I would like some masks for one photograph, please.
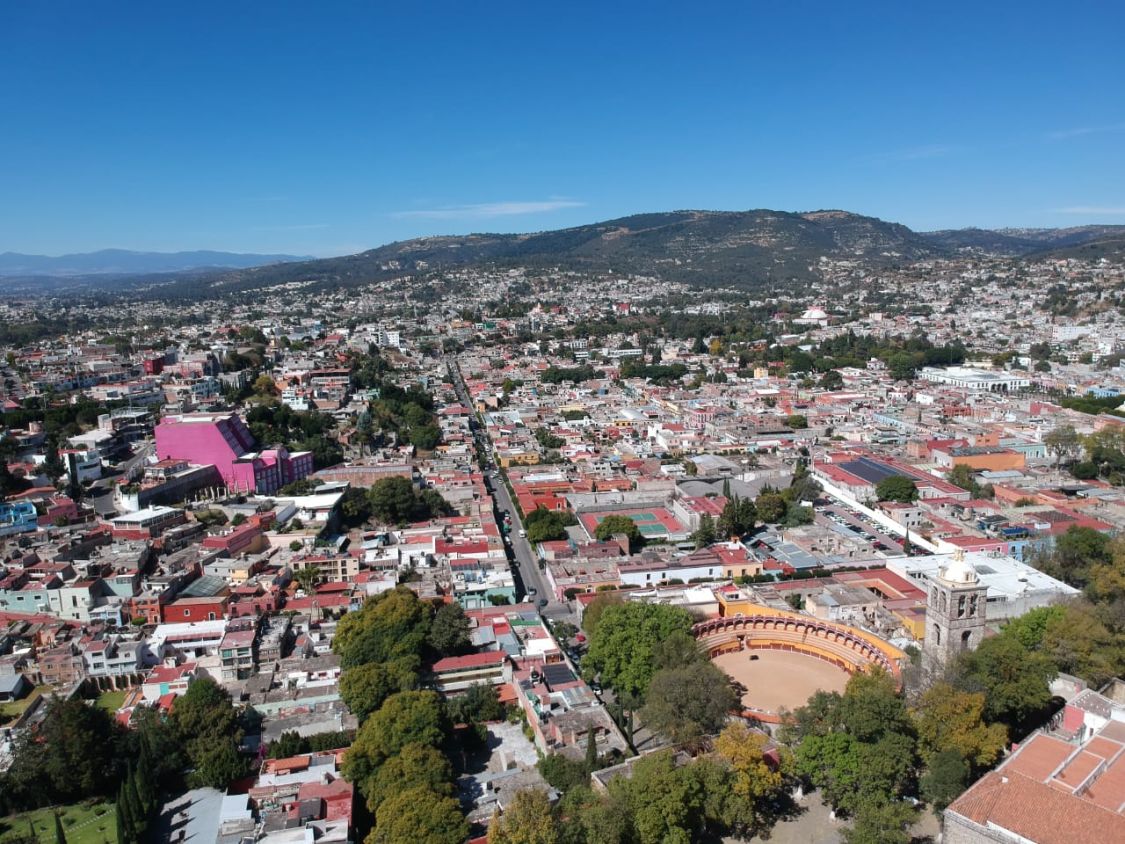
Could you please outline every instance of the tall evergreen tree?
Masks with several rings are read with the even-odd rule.
[[[142,738],[141,747],[136,770],[135,784],[140,806],[146,818],[152,817],[158,808],[158,797],[152,763],[147,748],[147,742]]]
[[[119,786],[115,809],[118,841],[122,844],[135,844],[136,836],[129,812],[129,807],[126,795],[127,791],[124,779]]]
[[[130,763],[126,780],[127,797],[133,822],[134,832],[139,841],[147,827],[147,813],[140,798],[137,785],[136,771]]]
[[[598,757],[595,729],[591,726],[587,734],[586,756],[585,760],[587,772],[591,773],[597,769]]]

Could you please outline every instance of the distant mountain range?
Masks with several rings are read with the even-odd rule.
[[[1090,257],[1125,254],[1125,226],[1086,226],[1062,229],[964,229],[917,233],[903,225],[839,210],[794,213],[768,210],[733,212],[691,210],[637,215],[565,229],[527,234],[480,234],[419,238],[390,244],[354,255],[323,259],[203,253],[145,257],[161,268],[140,270],[125,279],[128,254],[114,251],[93,254],[105,257],[84,265],[71,256],[55,259],[57,267],[97,266],[118,277],[77,277],[68,279],[67,288],[142,290],[150,297],[192,297],[252,291],[292,282],[312,282],[306,290],[350,287],[408,275],[477,266],[548,268],[655,276],[701,286],[728,286],[751,290],[797,283],[816,277],[819,259],[852,260],[876,267],[965,254],[995,254],[1015,257],[1047,255]],[[0,276],[18,262],[0,254]],[[192,272],[146,279],[142,273],[175,272],[174,268]],[[234,267],[210,272],[198,269],[209,262]],[[30,275],[25,263],[19,274]],[[11,293],[17,285],[3,284]]]
[[[837,210],[796,213],[767,210],[739,212],[689,211],[643,214],[566,229],[528,234],[481,234],[421,238],[393,243],[355,255],[226,272],[206,282],[233,292],[295,281],[312,281],[324,287],[351,286],[415,273],[480,265],[543,267],[657,276],[692,284],[750,289],[811,279],[820,258],[849,259],[877,266],[970,253],[1028,256],[1060,250],[1086,250],[1086,255],[1115,254],[1125,243],[1125,226],[1087,226],[1063,229],[952,230],[922,233],[896,223]]]
[[[291,261],[306,260],[308,256],[247,254],[208,251],[186,251],[170,253],[143,252],[115,249],[106,249],[94,252],[70,254],[55,257],[8,252],[0,253],[0,276],[52,276],[123,275],[178,272],[205,269],[226,269],[243,268]]]

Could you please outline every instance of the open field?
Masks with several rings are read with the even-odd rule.
[[[41,844],[55,844],[54,811],[61,811],[67,844],[117,844],[116,822],[113,803],[80,803],[64,807],[46,808],[7,817],[0,819],[0,844],[4,844],[11,837],[27,837],[31,828]]]
[[[112,714],[123,705],[128,690],[106,691],[98,697],[96,702],[98,707],[104,709]]]
[[[784,708],[791,710],[803,705],[812,694],[818,690],[842,692],[850,676],[843,670],[815,657],[793,652],[763,649],[729,652],[716,657],[713,662],[727,674],[747,688],[742,700],[743,705],[775,713]]]

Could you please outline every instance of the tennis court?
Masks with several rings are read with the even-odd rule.
[[[592,536],[598,524],[609,516],[624,516],[630,518],[634,523],[643,537],[648,538],[664,538],[672,534],[682,533],[685,529],[681,523],[668,510],[625,510],[606,512],[581,514],[580,518],[588,533]]]

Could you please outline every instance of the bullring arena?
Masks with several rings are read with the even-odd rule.
[[[788,614],[765,608],[752,607],[761,611],[723,617],[695,624],[693,634],[715,663],[744,689],[742,697],[743,715],[767,723],[779,723],[779,710],[800,708],[815,691],[842,691],[851,673],[881,668],[901,682],[901,660],[906,656],[895,647],[860,629],[796,614]]]

